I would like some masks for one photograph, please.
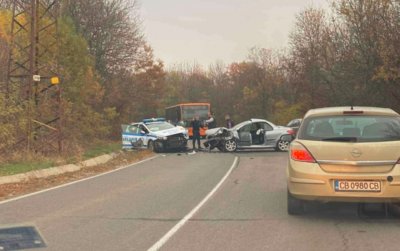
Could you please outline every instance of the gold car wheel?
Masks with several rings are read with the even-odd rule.
[[[300,215],[305,213],[304,205],[305,203],[304,201],[296,198],[292,196],[288,189],[287,194],[287,208],[288,214],[293,215]]]

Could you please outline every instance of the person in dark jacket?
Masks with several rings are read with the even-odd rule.
[[[205,122],[207,123],[208,127],[208,129],[212,129],[217,127],[217,123],[215,117],[212,113],[210,113],[208,114],[208,118]]]
[[[226,128],[228,128],[228,129],[233,127],[234,126],[234,122],[233,121],[230,117],[230,115],[226,115],[225,117],[226,123]]]
[[[195,116],[191,123],[192,130],[193,134],[192,137],[193,151],[195,148],[195,144],[197,140],[198,145],[198,149],[201,149],[200,140],[200,129],[202,126],[202,124],[200,120],[198,115],[195,115]]]

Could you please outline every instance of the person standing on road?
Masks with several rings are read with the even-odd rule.
[[[208,129],[212,129],[217,127],[217,125],[215,117],[212,113],[209,113],[208,116],[208,120],[205,121],[208,126]]]
[[[234,122],[233,121],[230,117],[231,116],[227,114],[225,117],[226,123],[226,128],[230,129],[231,128],[234,126]]]
[[[198,115],[195,115],[195,116],[191,123],[192,131],[192,138],[193,150],[195,150],[195,144],[197,140],[198,145],[198,149],[201,149],[200,140],[200,129],[202,126],[201,122]]]

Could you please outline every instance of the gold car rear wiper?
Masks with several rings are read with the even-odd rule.
[[[322,141],[330,141],[347,142],[357,142],[358,140],[358,138],[356,137],[331,137],[329,138],[323,138]]]

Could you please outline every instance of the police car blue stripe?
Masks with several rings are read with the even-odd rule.
[[[123,133],[122,135],[136,136],[147,136],[145,134],[141,134],[129,133]]]
[[[153,135],[139,134],[127,133],[123,133],[122,136],[133,136],[148,137],[157,138],[157,136]]]

